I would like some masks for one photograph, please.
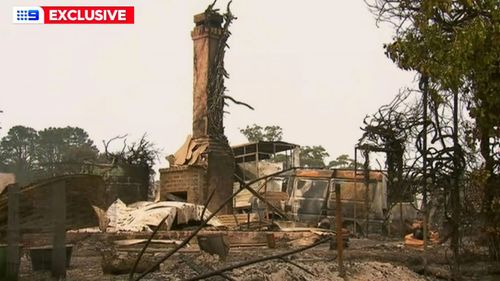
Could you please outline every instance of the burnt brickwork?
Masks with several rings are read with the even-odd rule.
[[[173,167],[165,169],[160,169],[160,200],[166,200],[167,193],[171,193],[179,197],[184,197],[184,193],[186,201],[197,204],[204,204],[203,200],[206,192],[202,187],[207,187],[207,172],[205,168],[198,166],[192,166],[185,165],[181,166]]]
[[[217,91],[210,87],[216,79],[221,79],[214,72],[221,63],[221,39],[223,35],[222,23],[224,18],[215,12],[209,13],[205,12],[194,16],[195,27],[191,33],[194,53],[193,66],[193,116],[192,139],[185,144],[175,155],[175,161],[171,162],[170,168],[160,170],[160,199],[165,200],[168,193],[185,198],[189,203],[204,204],[211,192],[216,190],[207,208],[212,212],[232,195],[233,186],[234,156],[223,131],[223,99]],[[232,213],[232,200],[220,212],[224,213]]]
[[[217,189],[216,193],[207,208],[212,211],[217,208],[228,198],[232,196],[233,190],[234,159],[231,153],[231,158],[225,153],[210,152],[208,156],[209,163],[208,168],[208,189],[207,194],[211,193],[213,189]],[[228,214],[232,213],[232,209],[233,199],[221,210],[221,214]]]
[[[205,14],[199,14],[194,17],[194,21],[196,25],[191,33],[193,44],[193,56],[194,54],[193,64],[193,138],[202,138],[208,136],[209,127],[223,128],[221,124],[215,124],[223,121],[221,120],[212,120],[211,115],[207,114],[209,110],[213,105],[210,104],[212,97],[215,93],[208,91],[209,83],[209,77],[213,77],[213,66],[222,33],[221,24],[223,18],[219,15],[212,15],[210,21]],[[221,131],[216,134],[223,136],[225,134]]]
[[[93,206],[106,211],[114,199],[106,191],[105,183],[101,176],[91,175],[65,175],[42,180],[31,184],[22,188],[19,197],[20,210],[19,219],[21,233],[26,233],[49,232],[53,230],[53,185],[64,182],[66,189],[66,220],[65,224],[67,229],[76,229],[96,226],[101,224],[97,215],[93,208]],[[7,194],[0,195],[0,238],[2,238],[2,233],[6,231],[7,224],[8,198]]]

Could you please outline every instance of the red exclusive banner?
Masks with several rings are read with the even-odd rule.
[[[130,6],[43,6],[42,8],[44,12],[44,23],[47,24],[134,24],[134,7]]]

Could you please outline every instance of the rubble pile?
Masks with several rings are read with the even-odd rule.
[[[107,232],[127,231],[131,232],[152,231],[151,227],[156,227],[164,217],[167,217],[162,227],[162,230],[170,230],[174,223],[179,225],[186,224],[192,221],[200,221],[204,206],[189,203],[172,201],[150,202],[138,202],[128,205],[128,206],[118,199],[110,207],[106,212],[106,216],[109,220]],[[215,218],[213,218],[207,223],[214,226],[218,226],[223,225]],[[207,218],[211,213],[205,209],[204,218]]]
[[[260,280],[279,281],[301,281],[305,280],[326,281],[343,281],[344,279],[338,275],[338,269],[335,261],[318,261],[306,264],[300,262],[300,265],[312,272],[314,276],[293,265],[280,261],[273,261],[262,264],[257,264],[246,268],[235,270],[231,276],[238,280],[245,281],[256,281]],[[357,281],[373,280],[388,281],[425,280],[425,279],[404,266],[396,266],[388,263],[372,262],[356,262],[349,264],[347,271],[347,276],[348,280]]]

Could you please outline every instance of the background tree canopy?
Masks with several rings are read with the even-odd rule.
[[[78,164],[86,162],[92,162],[96,160],[99,152],[93,142],[89,137],[88,133],[81,128],[68,126],[63,128],[57,128],[51,127],[38,132],[38,138],[36,152],[38,162],[40,170],[45,174],[50,175],[55,174],[56,170],[61,169],[68,172],[78,172],[79,169]]]
[[[283,136],[283,129],[279,126],[267,126],[263,127],[256,124],[250,125],[252,126],[247,125],[245,129],[240,129],[240,132],[246,137],[249,142],[266,141],[281,141]]]
[[[38,132],[32,128],[21,126],[15,126],[10,129],[7,134],[0,142],[0,169],[7,172],[15,173],[19,180],[29,180],[31,177],[31,173],[36,167],[37,160],[36,149],[38,142]]]
[[[497,111],[500,105],[500,2],[496,0],[482,0],[478,1],[462,0],[436,0],[408,1],[376,0],[367,2],[379,21],[388,22],[396,26],[396,33],[393,41],[385,45],[386,55],[401,68],[407,70],[414,70],[429,81],[431,99],[437,103],[443,102],[450,93],[459,93],[475,123],[475,127],[468,133],[480,143],[482,156],[485,160],[485,167],[491,174],[495,169],[498,173],[500,156],[495,150],[499,149],[498,141],[499,137],[500,117]]]
[[[89,137],[87,132],[80,128],[76,127],[70,127],[58,128],[50,127],[38,132],[32,128],[23,126],[15,126],[10,129],[5,137],[3,137],[0,143],[0,166],[3,171],[15,173],[17,178],[20,183],[26,183],[36,178],[52,176],[57,172],[77,172],[80,168],[77,164],[96,160],[99,152],[93,142]]]
[[[149,142],[144,135],[140,140],[129,145],[126,141],[125,136],[114,138],[104,143],[106,152],[100,153],[94,142],[83,128],[75,127],[51,127],[38,131],[32,128],[23,126],[13,126],[0,141],[0,172],[7,172],[14,173],[18,182],[24,185],[38,179],[64,174],[82,173],[85,166],[100,163],[111,164],[144,165],[153,173],[152,168],[157,157],[158,151],[153,143]],[[123,139],[123,148],[117,152],[108,152],[108,145],[114,139]]]
[[[329,168],[344,169],[354,169],[355,167],[355,163],[354,159],[350,158],[349,155],[345,154],[340,154],[336,159],[329,162],[328,166]],[[362,169],[363,165],[363,164],[358,162],[358,169]]]
[[[329,153],[320,145],[316,146],[305,146],[301,147],[300,152],[300,162],[301,166],[313,167],[318,168],[324,168],[325,166],[325,158],[329,156]]]
[[[408,0],[365,0],[379,22],[389,23],[395,27],[393,40],[384,46],[387,56],[402,69],[416,71],[419,79],[419,91],[427,97],[417,109],[428,108],[430,113],[425,121],[422,116],[417,114],[415,126],[409,126],[405,129],[409,136],[414,136],[420,159],[435,159],[428,168],[436,186],[442,186],[450,199],[451,211],[451,220],[454,226],[452,245],[455,258],[459,255],[459,227],[466,225],[467,218],[472,218],[472,222],[478,222],[478,217],[482,217],[484,224],[478,227],[489,236],[489,252],[492,259],[500,260],[500,122],[498,111],[500,107],[500,1],[496,0]],[[481,210],[467,209],[468,201],[462,194],[471,195],[472,182],[481,182],[482,187],[475,191],[481,193]],[[424,124],[429,125],[429,131],[421,132],[416,135],[410,131]],[[421,136],[429,134],[429,148],[423,151]],[[421,175],[423,170],[417,164],[410,169]],[[390,115],[384,114],[371,120],[389,119]],[[478,181],[472,175],[484,175],[484,180]],[[454,265],[454,274],[459,276],[458,267]],[[462,111],[467,112],[469,117],[462,115]]]
[[[323,146],[318,145],[316,146],[302,146],[300,149],[300,165],[310,167],[322,168],[326,167],[331,168],[354,168],[354,160],[350,159],[348,155],[344,154],[339,156],[336,160],[331,161],[328,166],[325,165],[325,161],[329,154]],[[249,142],[266,141],[281,141],[283,137],[283,129],[279,126],[275,125],[269,126],[262,126],[255,124],[249,126],[248,124],[245,129],[240,129],[240,132],[246,137]],[[282,162],[284,155],[279,154],[272,159],[277,162]]]

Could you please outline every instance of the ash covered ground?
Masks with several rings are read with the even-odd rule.
[[[347,276],[345,280],[385,280],[391,281],[418,280],[445,280],[444,276],[439,276],[440,272],[447,272],[446,247],[442,246],[431,248],[428,255],[430,268],[434,270],[435,274],[430,274],[426,277],[418,273],[421,269],[421,252],[417,250],[404,248],[401,241],[393,240],[361,239],[351,239],[349,248],[345,250],[345,265]],[[287,257],[288,262],[281,260],[274,260],[262,262],[225,272],[225,274],[234,280],[247,281],[270,280],[274,281],[297,280],[344,280],[339,274],[335,250],[329,250],[328,243]],[[231,248],[228,256],[224,262],[217,255],[213,255],[200,251],[195,244],[190,247],[185,248],[161,264],[160,268],[146,276],[141,280],[184,280],[212,270],[259,257],[264,257],[290,250],[285,248],[270,249],[266,247],[240,248]],[[71,260],[71,264],[67,272],[67,280],[94,280],[115,281],[128,280],[128,274],[113,275],[103,273],[101,251],[107,247],[106,243],[92,236],[75,244]],[[20,281],[51,280],[49,272],[32,272],[29,257],[26,253],[22,259]],[[495,265],[474,261],[475,268],[484,268],[483,275],[479,276],[477,272],[464,276],[465,280],[498,280],[498,275],[487,275],[494,271]],[[169,250],[166,248],[162,251],[157,249],[149,255],[156,259]],[[219,276],[214,276],[207,280],[226,280]],[[134,258],[138,251],[130,251],[130,255]]]

